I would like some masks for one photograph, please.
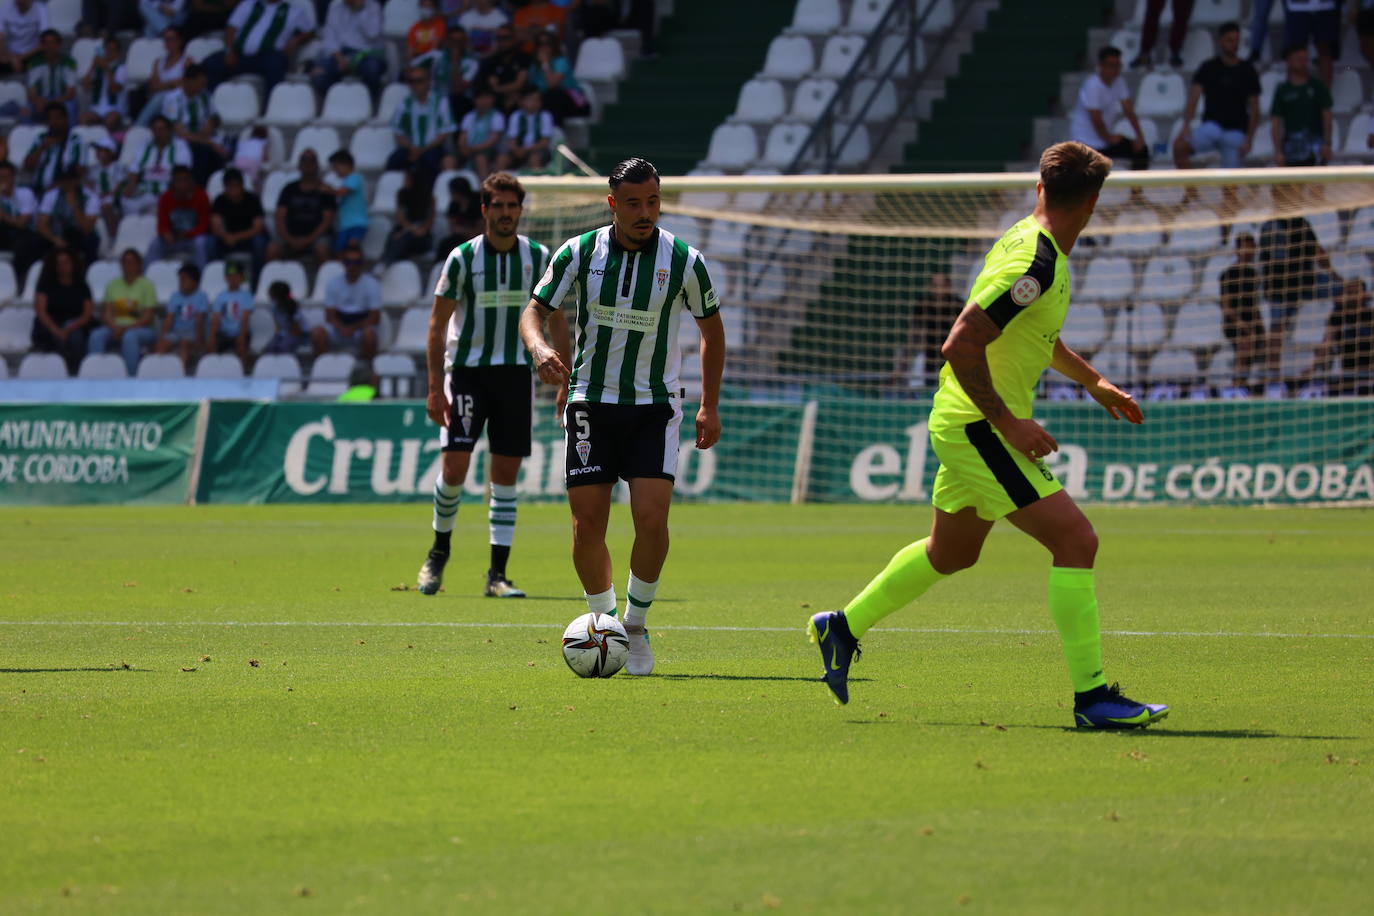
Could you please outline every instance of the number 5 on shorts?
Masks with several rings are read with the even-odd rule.
[[[576,435],[578,440],[586,440],[590,439],[590,428],[588,415],[586,411],[579,410],[574,412],[574,420],[577,427],[577,431]]]

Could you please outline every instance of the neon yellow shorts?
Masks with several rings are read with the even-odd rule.
[[[1032,461],[1009,446],[987,420],[981,420],[970,424],[933,433],[930,440],[940,463],[934,482],[932,502],[936,508],[953,514],[971,505],[982,520],[994,521],[1061,490],[1062,486],[1043,461]]]

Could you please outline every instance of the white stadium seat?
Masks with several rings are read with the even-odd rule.
[[[373,362],[373,369],[379,380],[379,392],[382,397],[393,398],[404,398],[417,396],[416,385],[417,368],[413,357],[399,353],[385,353],[376,357]]]
[[[1110,343],[1112,347],[1134,350],[1152,350],[1160,346],[1166,338],[1166,324],[1164,314],[1160,306],[1152,302],[1144,302],[1125,309],[1118,310]]]
[[[11,102],[20,107],[26,105],[27,97],[24,84],[16,80],[0,81],[0,106]]]
[[[923,34],[932,34],[942,32],[950,28],[953,23],[953,9],[951,0],[921,0],[920,7],[920,15],[924,16],[919,27]]]
[[[23,357],[15,378],[27,380],[52,380],[69,378],[66,365],[62,357],[54,353],[37,353],[31,352]]]
[[[1131,261],[1122,257],[1100,256],[1092,259],[1084,273],[1081,286],[1073,292],[1088,300],[1112,303],[1131,297],[1135,289],[1135,281]]]
[[[27,307],[33,304],[36,293],[38,281],[44,266],[40,260],[30,266],[20,294],[15,301],[15,304]]]
[[[206,264],[202,272],[201,283],[201,289],[212,302],[217,295],[228,287],[224,277],[225,262],[221,260],[215,260]],[[268,219],[270,223],[271,218],[269,213]]]
[[[1139,119],[1147,147],[1152,148],[1159,142],[1160,136],[1158,127],[1155,121],[1149,118]],[[1124,137],[1133,139],[1135,135],[1134,128],[1124,116],[1111,126],[1112,132],[1120,134]]]
[[[1093,354],[1092,361],[1093,366],[1104,376],[1120,384],[1130,384],[1138,378],[1138,369],[1135,359],[1130,353],[1123,349],[1112,347],[1105,347]]]
[[[226,50],[222,38],[211,36],[200,36],[188,42],[186,46],[186,55],[188,59],[202,64],[206,59],[214,54]]]
[[[620,80],[626,75],[626,66],[623,49],[619,41],[612,38],[589,38],[582,41],[578,53],[574,73],[578,79],[606,82]]]
[[[339,126],[358,126],[364,118],[371,120],[372,112],[372,102],[370,93],[365,83],[349,80],[337,83],[330,87],[325,97],[319,119],[321,124]]]
[[[1161,246],[1163,235],[1157,215],[1152,212],[1137,212],[1124,213],[1113,224],[1114,231],[1111,237],[1111,253],[1150,253],[1155,251]]]
[[[1344,232],[1341,222],[1339,213],[1332,211],[1308,213],[1306,217],[1312,227],[1318,241],[1328,254],[1336,251],[1343,246]]]
[[[217,86],[212,96],[212,104],[227,127],[235,128],[255,122],[260,119],[260,101],[257,90],[252,84],[245,81],[228,81]]]
[[[849,31],[857,33],[870,33],[876,28],[888,11],[892,4],[892,0],[853,0],[847,27]]]
[[[815,69],[814,49],[811,42],[808,38],[797,36],[779,36],[770,43],[761,77],[789,80],[801,79]]]
[[[674,214],[665,214],[657,225],[702,251],[706,251],[707,225],[704,220],[693,217]]]
[[[1357,243],[1353,235],[1346,250],[1333,253],[1330,256],[1335,274],[1345,280],[1358,279],[1364,282],[1367,291],[1374,292],[1374,269],[1366,253],[1369,247],[1367,242]]]
[[[165,54],[162,38],[138,37],[133,40],[128,47],[126,57],[126,77],[131,84],[141,84],[149,81],[156,60]]]
[[[340,148],[341,142],[336,128],[328,127],[309,126],[300,130],[295,136],[289,161],[294,165],[298,164],[301,154],[308,148],[314,150],[320,162],[321,170],[328,168],[327,160],[330,155]]]
[[[151,240],[157,235],[157,217],[153,215],[131,216],[122,217],[118,226],[113,247],[113,252],[117,258],[126,250],[131,248],[144,255]]]
[[[827,40],[822,55],[819,71],[820,75],[836,78],[842,78],[850,73],[863,50],[866,40],[863,36],[851,35],[836,35]]]
[[[379,261],[384,253],[386,243],[393,225],[392,219],[387,214],[377,214],[370,217],[366,234],[362,243],[362,250],[365,258],[369,261]]]
[[[268,135],[267,151],[264,164],[264,169],[278,169],[287,166],[286,157],[287,149],[283,129],[275,126],[269,126],[266,128]],[[248,138],[256,125],[250,125],[243,128],[238,135],[239,143]]]
[[[1106,318],[1102,308],[1094,303],[1072,303],[1066,315],[1062,332],[1065,342],[1077,351],[1092,352],[1101,346],[1107,336]]]
[[[106,380],[127,378],[127,369],[122,356],[111,353],[101,353],[99,354],[89,354],[82,360],[77,377],[84,379],[102,379]]]
[[[1190,20],[1192,24],[1197,26],[1214,27],[1230,21],[1241,22],[1243,17],[1241,5],[1241,0],[1196,0]],[[1248,27],[1248,7],[1245,11]],[[1243,28],[1243,32],[1249,29]]]
[[[104,290],[109,281],[119,276],[121,272],[120,265],[117,260],[100,260],[92,263],[86,270],[85,279],[96,301],[101,301]]]
[[[912,52],[904,48],[905,40],[902,35],[890,35],[883,39],[873,71],[877,75],[885,74],[894,78],[910,76],[912,70]],[[917,71],[925,69],[925,44],[918,38],[914,45],[914,65]],[[887,74],[888,66],[892,67],[891,73]]]
[[[144,356],[140,362],[135,377],[142,379],[179,379],[185,377],[185,370],[180,358],[173,354],[151,354]]]
[[[223,190],[223,182],[224,170],[220,169],[212,173],[207,180],[205,186],[205,190],[209,200],[213,203]]]
[[[1327,322],[1334,305],[1330,300],[1315,300],[1302,303],[1294,319],[1292,337],[1294,343],[1313,345],[1319,344],[1324,340],[1327,328]]]
[[[353,134],[350,143],[350,151],[355,161],[355,167],[360,170],[375,171],[382,169],[395,147],[395,138],[389,127],[369,126],[359,127]]]
[[[836,81],[829,79],[806,79],[799,84],[794,92],[791,111],[791,118],[804,121],[815,121],[821,116],[834,97],[838,88]]]
[[[1193,28],[1187,34],[1180,55],[1183,62],[1182,70],[1191,80],[1191,76],[1202,63],[1215,55],[1215,44],[1213,33],[1207,29]]]
[[[1222,313],[1220,307],[1214,303],[1192,302],[1181,306],[1176,316],[1170,342],[1175,347],[1209,349],[1221,345],[1224,340],[1222,325]]]
[[[256,303],[263,305],[270,304],[268,289],[273,282],[280,280],[286,282],[290,288],[293,297],[300,301],[304,300],[308,292],[308,285],[304,267],[299,262],[278,260],[266,263],[258,278],[255,296]]]
[[[95,57],[100,53],[102,40],[91,36],[86,38],[77,38],[71,45],[70,54],[76,65],[76,71],[78,75],[83,77],[88,72]]]
[[[178,272],[182,265],[180,261],[168,260],[160,260],[147,263],[145,267],[145,275],[153,283],[159,303],[166,303],[171,295],[177,291],[179,282]]]
[[[257,379],[281,379],[279,390],[280,394],[290,394],[299,393],[302,389],[302,373],[298,359],[292,354],[264,354],[257,359],[253,366],[251,377]]]
[[[1276,87],[1285,81],[1285,74],[1281,71],[1265,70],[1260,74],[1261,92],[1259,102],[1262,119],[1267,118],[1272,106],[1273,97]],[[1269,133],[1268,129],[1259,132]],[[1268,126],[1262,123],[1262,127]]]
[[[1150,73],[1143,78],[1137,91],[1135,105],[1137,114],[1146,117],[1177,117],[1183,110],[1187,93],[1187,87],[1182,76],[1176,73]]]
[[[375,185],[369,211],[376,213],[391,213],[396,210],[397,194],[403,185],[405,176],[402,171],[385,171],[380,174]]]
[[[135,168],[144,149],[151,140],[151,132],[149,128],[138,125],[133,125],[126,131],[118,162],[128,168]],[[12,137],[11,142],[12,147],[14,142]],[[18,127],[14,131],[18,133]]]
[[[17,279],[12,265],[8,260],[0,261],[0,306],[4,305],[17,297],[19,291]]]
[[[1155,301],[1182,301],[1188,299],[1194,292],[1197,286],[1191,261],[1183,256],[1161,256],[1152,257],[1146,264],[1143,271],[1139,293],[1140,298]]]
[[[755,123],[760,122],[770,123],[779,119],[786,113],[786,96],[781,82],[770,79],[754,79],[744,84],[741,89],[735,113],[735,120]]]
[[[389,0],[382,6],[383,16],[383,35],[388,38],[404,40],[410,27],[419,20],[418,0]]]
[[[795,12],[789,31],[802,34],[819,35],[827,35],[837,30],[843,21],[839,0],[797,0]]]
[[[1346,114],[1356,110],[1366,101],[1360,71],[1342,66],[1334,76],[1331,92],[1333,100],[1333,112],[1337,114]]]
[[[392,264],[387,268],[381,279],[381,295],[383,305],[389,307],[409,307],[421,299],[421,276],[418,268],[412,261],[403,260]]]
[[[271,308],[255,307],[249,313],[249,351],[260,353],[272,339],[276,331],[276,323]]]
[[[713,132],[708,150],[707,161],[721,168],[741,169],[754,163],[758,156],[757,138],[754,129],[748,126],[726,124],[717,127]]]
[[[29,350],[31,345],[30,337],[35,319],[34,312],[28,309],[15,309],[0,309],[0,353],[23,353]],[[0,365],[5,365],[4,360],[0,359]]]
[[[790,124],[776,124],[769,132],[762,161],[768,165],[783,168],[790,167],[806,140],[810,130],[810,125]]]
[[[338,353],[327,353],[316,359],[311,369],[307,390],[311,395],[322,396],[336,396],[346,391],[348,378],[357,362],[352,354]]]
[[[46,127],[32,124],[17,124],[10,131],[8,138],[9,161],[21,168],[24,159],[40,135],[46,131]]]
[[[403,83],[391,83],[384,88],[380,97],[376,114],[373,119],[374,123],[389,124],[395,111],[409,94],[409,88]]]
[[[848,118],[860,118],[868,123],[885,122],[896,116],[899,107],[896,89],[892,81],[886,80],[879,85],[872,79],[861,79],[856,83],[845,110]]]
[[[234,354],[209,354],[202,357],[197,364],[195,371],[195,378],[222,378],[235,379],[243,377],[243,368],[240,359]]]
[[[331,281],[336,278],[344,275],[344,269],[341,261],[328,261],[321,265],[316,274],[312,294],[307,298],[303,300],[303,304],[313,307],[323,306],[325,299],[325,290]]]
[[[1347,130],[1346,140],[1341,149],[1346,156],[1366,160],[1374,156],[1374,149],[1370,149],[1369,140],[1374,134],[1374,126],[1368,113],[1362,112],[1355,115],[1351,120]]]
[[[274,219],[273,215],[282,189],[288,184],[300,178],[300,173],[294,169],[273,171],[267,174],[264,180],[261,195],[261,202],[265,212],[268,227],[274,226]]]
[[[843,144],[839,150],[836,162],[841,167],[853,168],[866,165],[872,154],[871,141],[867,127],[862,124],[853,125],[852,132],[850,129],[851,125],[841,122],[836,122],[834,129],[835,142]]]
[[[396,338],[391,345],[390,350],[406,353],[424,353],[427,347],[428,331],[431,310],[427,308],[408,308],[402,314]]]
[[[273,87],[261,120],[267,124],[288,127],[298,127],[311,124],[316,118],[316,102],[314,90],[309,83],[282,82]]]
[[[1220,227],[1213,224],[1170,230],[1167,246],[1169,251],[1178,253],[1205,254],[1221,246]]]
[[[1191,383],[1201,375],[1195,354],[1189,350],[1164,348],[1160,350],[1150,359],[1147,374],[1151,380],[1181,383]]]

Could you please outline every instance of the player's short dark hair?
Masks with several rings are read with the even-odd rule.
[[[650,180],[660,182],[659,173],[653,164],[642,158],[635,157],[623,160],[614,167],[609,175],[608,182],[610,188],[614,193],[623,182],[642,183]]]
[[[1218,38],[1234,32],[1239,32],[1241,28],[1238,22],[1232,21],[1227,21],[1218,26],[1215,33]]]
[[[201,278],[201,271],[194,263],[186,262],[181,265],[177,272],[179,276],[187,276],[195,283],[199,283]]]
[[[1099,191],[1111,169],[1111,160],[1099,152],[1084,144],[1074,141],[1066,141],[1049,146],[1040,157],[1040,174],[1047,206],[1057,209],[1076,208]]]
[[[1105,62],[1109,57],[1122,57],[1122,51],[1118,48],[1114,46],[1108,45],[1099,50],[1097,57],[1099,63]]]
[[[482,182],[480,195],[482,206],[489,206],[497,192],[510,192],[515,194],[522,206],[525,198],[525,190],[519,180],[513,175],[507,172],[493,172]]]

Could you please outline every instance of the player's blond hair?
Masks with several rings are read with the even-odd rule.
[[[1049,146],[1040,157],[1040,174],[1047,206],[1057,209],[1070,209],[1080,206],[1100,190],[1112,166],[1111,160],[1099,152],[1084,144],[1074,141],[1066,141]]]

